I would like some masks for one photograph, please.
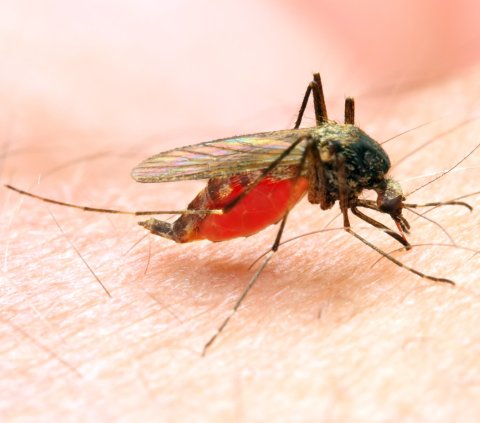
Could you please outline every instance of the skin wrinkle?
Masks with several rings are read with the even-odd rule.
[[[452,421],[455,416],[469,422],[478,412],[477,398],[479,374],[477,324],[478,260],[462,267],[464,253],[417,249],[397,256],[418,269],[458,278],[458,286],[452,289],[421,280],[385,261],[369,269],[378,256],[346,233],[336,232],[320,234],[281,247],[225,332],[205,360],[198,357],[201,347],[231,308],[253,271],[246,268],[274,239],[276,226],[248,239],[217,244],[201,243],[179,246],[153,236],[149,270],[144,276],[148,250],[146,241],[125,255],[125,251],[144,234],[134,218],[111,218],[117,233],[103,216],[52,208],[59,222],[111,290],[114,300],[105,297],[58,231],[44,206],[36,201],[1,192],[11,224],[2,234],[2,248],[9,244],[7,283],[2,285],[3,308],[15,314],[15,325],[82,373],[87,382],[80,381],[56,359],[44,360],[17,331],[15,348],[3,353],[1,386],[8,406],[7,417],[34,416],[57,421],[67,416],[90,417],[97,420],[150,420],[199,417],[226,421],[262,419],[279,421],[302,417],[307,421],[358,421],[415,419]],[[73,184],[66,169],[36,189],[95,205],[109,198],[108,206],[184,206],[198,190],[182,184],[165,184],[147,187],[130,184],[127,160],[103,175],[100,160],[85,164],[85,170]],[[395,120],[419,122],[440,114],[441,104],[460,102],[464,95],[480,97],[475,90],[451,93],[449,81],[463,80],[466,87],[478,80],[478,70],[471,69],[447,79],[433,82],[434,88],[422,88],[398,100],[398,109],[380,110],[376,119],[386,128],[367,131],[374,107],[367,98],[357,98],[357,111],[363,128],[378,140],[398,130]],[[472,148],[478,125],[472,124],[402,164],[395,176],[414,176],[454,164],[452,142],[458,149],[458,160]],[[479,201],[477,197],[467,200],[477,207],[472,214],[453,212],[447,207],[436,211],[435,217],[462,246],[479,241],[469,239],[477,231]],[[474,189],[478,168],[448,176],[415,194],[421,201],[447,199]],[[7,180],[28,187],[39,173],[62,164],[61,152],[54,163],[32,155],[6,157]],[[324,226],[338,211],[324,212],[304,201],[291,213],[284,238]],[[385,145],[392,159],[401,157],[402,143],[425,140],[442,130],[435,125]],[[412,239],[439,240],[442,234],[428,222],[416,221]],[[386,236],[370,230],[359,232],[388,251],[393,244]],[[97,137],[86,138],[78,147],[78,158],[90,151],[100,151]],[[342,96],[344,88],[333,85],[324,77],[328,99]],[[162,311],[145,291],[157,298],[175,315]],[[341,116],[341,107],[328,107],[332,117]],[[288,113],[293,113],[300,98],[292,97]],[[1,334],[8,340],[7,326],[2,324]],[[262,93],[246,93],[246,97],[262,97]],[[364,224],[351,217],[355,229]],[[198,133],[191,133],[191,141],[200,140]],[[407,186],[414,188],[421,184],[412,180]],[[422,92],[427,92],[430,102],[423,101]],[[51,143],[60,138],[50,134]],[[468,163],[478,161],[478,153]],[[322,317],[316,319],[322,305]],[[241,402],[235,395],[241,390]]]

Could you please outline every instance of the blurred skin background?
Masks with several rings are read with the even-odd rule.
[[[381,140],[447,113],[457,113],[456,122],[479,111],[477,98],[449,104],[449,97],[461,80],[418,101],[431,103],[431,113],[415,113],[416,93],[465,73],[473,76],[480,57],[480,3],[473,0],[451,2],[425,1],[252,1],[233,2],[225,1],[43,1],[7,0],[0,3],[0,176],[3,183],[11,183],[51,197],[99,206],[140,209],[183,207],[193,196],[173,187],[166,195],[150,184],[140,186],[130,179],[129,170],[144,157],[170,148],[233,135],[292,127],[305,89],[313,71],[321,72],[330,117],[342,121],[345,96],[357,98],[357,124]],[[7,292],[2,339],[15,344],[3,361],[7,418],[38,413],[45,416],[62,416],[63,385],[37,360],[38,351],[25,340],[25,333],[57,352],[63,348],[47,326],[31,308],[35,291],[39,315],[43,315],[42,296],[55,295],[41,280],[50,269],[43,260],[42,270],[22,275],[26,244],[39,245],[35,235],[42,225],[50,224],[50,238],[59,233],[44,208],[39,222],[32,206],[18,216],[11,211],[21,200],[1,189],[2,226],[9,235],[0,240],[4,263],[0,277]],[[68,388],[82,405],[91,404],[93,418],[121,417],[122,405],[116,411],[95,402],[99,392],[89,395],[89,385],[75,386]],[[158,411],[151,397],[133,392],[129,413],[153,419]],[[118,392],[111,388],[121,381],[106,376],[101,394]],[[394,153],[403,153],[409,139],[390,147]],[[452,165],[452,157],[438,157],[438,167]],[[90,231],[77,222],[78,242]],[[28,252],[31,264],[40,259],[40,251]],[[310,109],[303,126],[314,125],[313,114]],[[9,307],[13,304],[26,304],[20,295],[27,295],[29,306]],[[42,393],[45,385],[57,387],[49,395]],[[99,221],[99,216],[88,216],[82,222]],[[121,245],[132,245],[139,233]],[[182,250],[172,247],[172,259]],[[72,361],[87,361],[81,353]],[[117,393],[121,397],[130,395],[129,389]],[[152,407],[141,409],[143,399]],[[469,150],[463,146],[459,158]],[[23,221],[29,232],[19,227]],[[24,371],[29,366],[39,372]],[[101,324],[109,325],[108,316]],[[73,289],[66,286],[65,295]]]
[[[440,7],[436,1],[405,1],[386,4],[379,1],[355,2],[304,1],[256,2],[111,2],[102,0],[94,2],[2,2],[0,20],[2,64],[0,76],[2,126],[13,133],[11,137],[16,146],[34,143],[37,147],[46,143],[55,135],[56,143],[79,132],[96,138],[95,143],[106,137],[118,147],[120,141],[132,145],[156,134],[161,134],[160,143],[167,145],[187,133],[198,133],[190,142],[202,141],[207,134],[225,135],[225,129],[238,127],[242,131],[258,131],[261,127],[277,129],[281,121],[286,128],[294,116],[311,71],[320,71],[326,84],[327,101],[338,109],[331,111],[341,117],[342,95],[391,93],[392,89],[405,90],[446,76],[475,63],[480,53],[479,44],[480,30],[475,20],[479,5],[474,1],[444,2]],[[151,147],[159,151],[164,147],[157,142]],[[30,119],[27,127],[23,128],[24,119]],[[370,106],[364,103],[358,112]]]

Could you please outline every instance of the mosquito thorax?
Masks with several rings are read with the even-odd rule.
[[[345,168],[347,181],[352,196],[358,196],[362,190],[369,189],[386,192],[385,177],[391,165],[388,155],[380,145],[357,126],[350,124],[343,124],[329,121],[318,128],[313,135],[318,141],[321,159],[326,166],[327,174],[330,174],[329,181],[336,188],[337,180],[335,160],[340,154],[345,160]]]

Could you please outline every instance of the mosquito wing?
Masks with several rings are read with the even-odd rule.
[[[299,137],[309,134],[313,128],[302,128],[294,130],[288,130],[260,133],[216,140],[179,148],[157,154],[145,160],[133,169],[132,176],[136,181],[149,183],[201,179],[208,179],[218,177],[225,177],[237,174],[265,169],[274,160]],[[282,170],[298,164],[304,149],[303,145],[298,145],[276,168],[276,173],[281,174]]]

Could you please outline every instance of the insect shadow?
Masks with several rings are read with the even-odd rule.
[[[345,100],[344,123],[338,123],[328,119],[320,75],[315,73],[305,92],[294,129],[260,133],[216,140],[174,149],[148,158],[133,169],[132,176],[137,182],[152,183],[199,179],[208,179],[207,186],[193,199],[185,210],[131,212],[81,206],[45,198],[8,185],[6,187],[22,194],[50,203],[95,212],[140,215],[180,214],[179,218],[172,223],[152,218],[138,223],[153,234],[181,243],[204,239],[217,242],[252,235],[273,224],[280,223],[274,242],[261,265],[252,277],[228,315],[203,348],[203,356],[230,321],[282,242],[282,237],[290,210],[306,195],[310,203],[319,205],[322,210],[331,209],[338,201],[343,219],[343,229],[388,260],[420,277],[434,281],[454,285],[453,280],[426,274],[406,265],[373,244],[353,230],[350,223],[349,212],[396,240],[405,249],[412,248],[405,235],[409,233],[410,225],[403,215],[403,209],[457,205],[472,208],[463,201],[452,201],[417,204],[407,203],[400,184],[388,175],[392,163],[382,146],[355,125],[355,107],[353,97]],[[310,97],[313,97],[316,126],[308,128],[299,128]],[[388,215],[396,225],[397,232],[363,212],[361,208]],[[376,201],[360,199],[363,190],[374,190],[377,195]]]

